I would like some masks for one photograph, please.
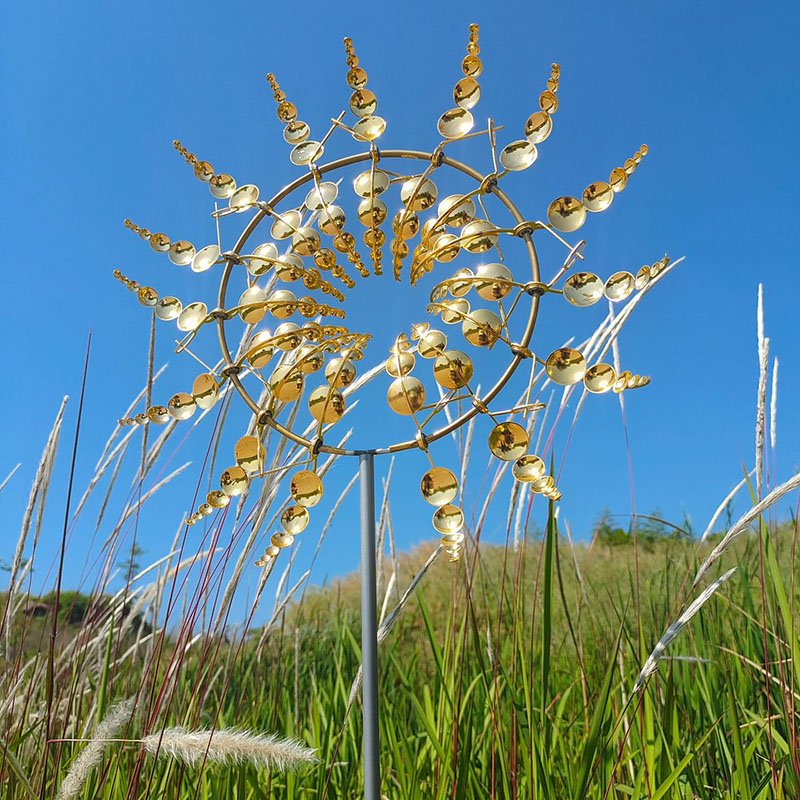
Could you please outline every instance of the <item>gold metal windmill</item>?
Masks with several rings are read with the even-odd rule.
[[[352,124],[341,113],[318,141],[271,73],[267,77],[292,163],[301,169],[297,178],[264,201],[256,184],[241,184],[175,142],[176,148],[217,201],[228,201],[213,213],[216,222],[245,213],[246,223],[229,251],[218,241],[201,248],[125,221],[127,226],[178,267],[221,273],[216,302],[184,302],[114,273],[163,322],[175,322],[183,336],[177,350],[192,353],[196,337],[208,327],[216,328],[221,368],[206,368],[185,391],[122,424],[157,424],[190,418],[197,408],[210,409],[228,383],[253,414],[252,431],[236,442],[231,465],[220,474],[219,484],[188,517],[189,526],[225,507],[265,472],[262,432],[270,428],[308,451],[306,462],[286,482],[290,499],[258,565],[266,568],[305,530],[324,490],[317,463],[321,455],[359,456],[361,480],[363,685],[366,798],[379,798],[375,568],[374,457],[385,454],[421,449],[430,464],[420,481],[422,497],[434,508],[432,523],[451,561],[459,561],[464,547],[464,517],[457,500],[460,488],[454,472],[434,459],[436,443],[474,417],[486,417],[488,448],[499,459],[512,462],[513,477],[554,502],[562,496],[539,454],[532,452],[525,426],[506,418],[542,407],[531,400],[530,389],[536,370],[563,387],[581,384],[590,394],[645,386],[650,380],[604,363],[589,364],[579,349],[548,346],[546,359],[533,354],[533,334],[542,300],[557,295],[576,307],[591,306],[603,298],[619,303],[643,288],[669,263],[667,257],[636,272],[620,271],[605,279],[580,269],[585,241],[570,244],[561,236],[580,230],[588,216],[608,209],[648,152],[644,145],[603,181],[591,182],[579,197],[561,196],[549,203],[545,221],[527,217],[501,187],[505,175],[530,168],[551,131],[558,106],[560,68],[555,63],[522,137],[497,149],[498,126],[474,131],[482,68],[477,25],[471,25],[462,74],[453,91],[454,107],[440,115],[436,127],[441,140],[432,150],[379,149],[377,142],[388,128],[350,38],[344,39]],[[354,393],[360,390],[357,368],[376,332],[351,328],[349,297],[359,282],[395,279],[427,292],[427,321],[408,320],[407,329],[395,331],[382,361],[387,376],[386,405],[409,423],[407,436],[350,450],[331,443],[325,434],[343,417]],[[449,156],[449,145],[469,139],[487,143],[492,167],[484,172]],[[566,250],[550,278],[543,277],[534,239],[553,236]],[[524,402],[498,409],[500,392],[519,369],[530,373]],[[500,374],[488,389],[480,390],[473,351],[489,351]],[[355,153],[326,163],[323,159],[329,137],[345,133],[361,146]],[[233,354],[229,345],[229,325],[244,325],[245,347]],[[469,184],[440,198],[439,186]],[[286,410],[305,403],[305,411],[290,416]]]

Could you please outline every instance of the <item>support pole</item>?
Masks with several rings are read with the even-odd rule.
[[[359,457],[361,546],[361,625],[363,682],[362,687],[364,786],[364,800],[380,800],[380,758],[378,718],[378,670],[376,557],[375,508],[374,485],[374,453],[362,453]]]

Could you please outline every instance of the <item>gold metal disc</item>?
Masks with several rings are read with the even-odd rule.
[[[251,306],[246,308],[242,308],[239,313],[243,321],[248,324],[255,324],[261,321],[266,314],[267,310],[266,302],[267,298],[266,292],[260,287],[256,286],[252,286],[243,292],[238,303],[239,306]]]
[[[249,364],[255,369],[261,369],[269,362],[275,351],[275,347],[271,340],[273,336],[271,330],[265,329],[254,334],[249,343],[245,356]]]
[[[452,277],[453,282],[449,285],[448,290],[453,297],[463,297],[467,295],[472,288],[473,284],[472,278],[475,276],[470,268],[465,267],[458,270]]]
[[[287,123],[284,129],[283,135],[286,142],[292,145],[297,145],[307,140],[310,134],[310,129],[307,123],[297,120]]]
[[[462,333],[466,341],[476,346],[483,347],[488,347],[494,344],[499,338],[502,328],[502,322],[499,316],[491,310],[485,309],[472,309],[469,313],[468,318],[462,322]]]
[[[412,376],[396,377],[387,390],[387,402],[392,411],[398,414],[407,416],[417,412],[425,403],[425,388],[421,381]]]
[[[445,225],[452,228],[461,228],[469,222],[474,219],[476,211],[475,205],[471,198],[466,198],[462,195],[451,195],[441,200],[437,208],[437,214],[442,220]]]
[[[173,396],[169,401],[167,406],[170,416],[177,420],[185,420],[191,417],[195,413],[196,407],[196,402],[194,396],[184,392],[180,392]]]
[[[240,438],[237,442],[234,449],[234,457],[238,466],[242,468],[249,474],[257,473],[263,469],[265,458],[265,450],[263,445],[259,439],[254,436],[247,435]]]
[[[332,204],[336,199],[338,195],[338,188],[336,184],[328,181],[320,183],[308,192],[305,199],[305,204],[308,209],[314,211],[319,211]]]
[[[569,233],[577,230],[585,223],[586,217],[586,210],[580,201],[574,197],[564,196],[553,201],[550,205],[547,212],[548,219],[553,228],[561,232]]]
[[[225,470],[220,477],[220,486],[222,491],[229,497],[238,496],[242,494],[246,488],[248,483],[248,479],[245,470],[238,466],[233,466]]]
[[[295,209],[291,209],[281,213],[272,224],[270,231],[273,238],[280,240],[289,238],[301,224],[302,218],[301,212]]]
[[[417,353],[422,357],[428,359],[435,358],[443,352],[447,345],[447,338],[445,334],[440,331],[431,328],[420,337],[417,347]]]
[[[512,467],[512,471],[514,478],[518,481],[527,483],[539,478],[544,474],[545,468],[545,463],[539,456],[533,455],[524,455],[515,462]]]
[[[191,267],[192,271],[199,273],[206,271],[214,265],[220,257],[220,248],[215,244],[204,247],[198,251],[192,260]]]
[[[500,153],[499,160],[503,167],[511,171],[520,171],[528,168],[534,163],[538,155],[537,149],[534,143],[527,139],[513,142],[506,146]]]
[[[282,365],[275,368],[268,381],[270,387],[275,398],[282,402],[291,402],[297,399],[302,394],[304,383],[303,375],[293,366]]]
[[[390,179],[386,173],[379,169],[367,170],[359,174],[354,181],[354,190],[357,195],[364,198],[376,197],[382,193],[389,187]]]
[[[432,518],[433,527],[441,534],[451,534],[457,532],[463,525],[463,512],[456,506],[447,504],[437,509]]]
[[[526,454],[529,444],[528,434],[522,426],[514,422],[507,422],[496,425],[490,433],[488,441],[489,449],[495,457],[505,461],[516,461]]]
[[[465,298],[457,298],[447,301],[441,304],[443,307],[440,313],[442,322],[449,325],[460,323],[470,311],[470,304]]]
[[[490,222],[483,220],[473,220],[464,227],[461,233],[462,243],[462,247],[469,252],[474,253],[482,253],[487,251],[496,245],[498,238],[497,228]]]
[[[496,301],[501,299],[508,295],[512,288],[513,273],[504,265],[499,263],[491,263],[479,266],[476,274],[481,280],[476,283],[476,292],[482,299]]]
[[[586,371],[586,362],[584,356],[577,350],[567,347],[558,349],[551,353],[546,362],[546,371],[550,379],[555,383],[565,386],[572,385],[582,380]]]
[[[447,350],[435,359],[433,368],[434,380],[446,389],[458,389],[466,385],[472,377],[474,371],[473,362],[467,354],[457,350]]]
[[[290,534],[282,532],[276,532],[270,537],[271,545],[279,549],[284,549],[292,545],[294,541],[294,536]]]
[[[434,467],[427,471],[421,479],[421,493],[426,502],[437,507],[449,504],[458,494],[458,482],[455,475],[448,469],[441,467]]]
[[[212,195],[218,199],[225,199],[231,196],[236,189],[236,182],[232,176],[228,174],[220,173],[222,174],[216,174],[209,180],[209,189]]]
[[[341,418],[345,410],[345,399],[340,391],[327,384],[316,388],[308,396],[308,405],[310,413],[318,422],[333,423]]]
[[[213,490],[207,494],[207,498],[206,499],[208,504],[215,508],[224,508],[230,503],[230,497],[220,490]]]
[[[319,476],[314,472],[310,470],[304,470],[294,474],[291,479],[290,486],[290,493],[294,501],[299,505],[308,508],[315,506],[321,501],[323,494],[323,483]]]
[[[605,296],[613,302],[617,302],[626,298],[634,291],[635,285],[635,278],[630,272],[624,271],[620,271],[615,273],[607,279],[604,290]]]
[[[409,206],[411,210],[416,211],[426,210],[434,205],[438,196],[438,190],[435,183],[428,178],[411,178],[403,183],[401,187],[400,197],[405,206]]]
[[[191,262],[195,255],[195,248],[189,241],[178,241],[171,244],[168,251],[168,257],[171,262],[178,266],[183,266]]]
[[[554,478],[550,475],[545,475],[531,482],[531,488],[533,492],[542,494],[549,493],[554,487]]]
[[[588,272],[578,272],[569,277],[564,285],[563,294],[566,300],[575,306],[584,307],[592,305],[600,300],[603,296],[604,286],[602,280],[595,274]]]
[[[296,349],[302,342],[302,335],[300,332],[300,326],[292,322],[285,322],[278,325],[275,331],[276,346],[280,349],[287,352]]]
[[[281,516],[280,521],[281,527],[287,534],[296,535],[302,532],[307,526],[310,518],[308,510],[304,507],[300,505],[294,505],[288,507]]]
[[[526,137],[530,143],[537,144],[542,142],[549,136],[552,129],[552,117],[546,112],[540,110],[531,115],[526,123],[525,130]]]
[[[480,98],[480,87],[477,81],[470,77],[465,77],[458,81],[454,88],[453,92],[455,105],[460,108],[469,110],[476,106]]]
[[[456,139],[465,135],[471,131],[474,125],[474,119],[471,113],[464,108],[457,107],[442,114],[437,123],[437,128],[441,136],[446,139]]]
[[[259,191],[258,187],[252,184],[239,186],[231,196],[229,202],[229,207],[237,212],[241,212],[246,210],[258,201]]]
[[[385,132],[386,126],[386,122],[382,117],[373,114],[359,120],[353,127],[353,137],[358,141],[367,142],[371,142],[379,138]]]
[[[166,407],[158,405],[150,407],[147,411],[147,418],[153,423],[161,425],[169,421],[170,416]]]
[[[610,390],[614,385],[616,378],[616,374],[614,369],[611,365],[603,363],[598,363],[587,370],[583,378],[584,385],[589,392],[596,393],[604,393]]]
[[[324,363],[324,353],[319,350],[317,345],[312,344],[308,344],[300,347],[297,352],[296,359],[297,368],[304,374],[311,374],[321,369]]]
[[[268,298],[270,313],[277,319],[285,319],[291,316],[297,309],[297,299],[294,293],[287,289],[280,289],[273,292]]]
[[[179,316],[182,310],[182,304],[180,300],[173,296],[167,296],[159,299],[155,306],[155,314],[159,319],[167,321],[175,319]]]
[[[413,354],[409,352],[399,351],[391,353],[386,362],[385,370],[392,377],[397,378],[409,374],[413,369],[415,365],[415,358]]]
[[[202,302],[194,302],[184,307],[178,316],[177,321],[177,327],[182,331],[194,331],[202,324],[208,314],[208,310],[206,304]]]
[[[356,379],[356,368],[350,360],[340,357],[332,358],[325,368],[325,378],[330,383],[335,382],[335,388],[342,388],[350,385]]]
[[[290,160],[295,164],[301,166],[307,165],[316,161],[324,154],[324,147],[320,142],[309,140],[295,146],[290,153]]]
[[[250,274],[257,277],[263,275],[271,269],[274,261],[278,258],[278,251],[276,245],[272,242],[266,242],[257,246],[253,251],[252,256],[247,263],[247,269]]]
[[[613,201],[614,193],[610,185],[603,181],[598,181],[589,185],[584,191],[582,198],[583,205],[589,212],[600,212],[608,208]]]

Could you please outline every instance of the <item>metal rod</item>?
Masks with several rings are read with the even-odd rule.
[[[380,800],[380,759],[378,713],[378,652],[377,629],[375,502],[374,491],[374,453],[368,452],[359,455],[360,495],[361,552],[361,589],[362,663],[363,680],[362,689],[363,743],[364,795],[365,800]]]

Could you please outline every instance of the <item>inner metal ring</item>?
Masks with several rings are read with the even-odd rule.
[[[230,374],[230,381],[260,421],[268,424],[286,438],[316,452],[350,456],[371,453],[378,455],[419,448],[420,444],[417,438],[371,450],[351,450],[323,444],[305,438],[287,428],[270,416],[262,414],[263,410],[245,388],[237,374]],[[336,170],[372,159],[372,153],[368,151],[333,161],[305,174],[279,191],[266,205],[272,207],[314,178],[314,171],[319,176]],[[518,351],[496,383],[480,398],[476,398],[479,404],[486,405],[502,390],[525,357]],[[425,435],[426,446],[452,432],[479,413],[480,407],[473,403],[462,415],[434,432]],[[233,254],[239,255],[250,236],[268,213],[261,208],[245,228],[232,250]],[[530,312],[525,331],[519,345],[526,349],[532,337],[537,317],[540,297],[535,294],[531,299]],[[407,158],[430,162],[434,154],[419,151],[401,150],[381,150],[381,160],[392,158]],[[524,222],[524,218],[510,198],[495,183],[489,185],[489,189],[507,208],[518,224]],[[540,282],[539,264],[531,234],[528,230],[520,237],[525,241],[531,264],[533,282]],[[467,165],[441,154],[441,163],[451,167],[482,183],[486,177]],[[217,318],[217,328],[221,352],[227,368],[234,364],[226,339],[224,320]],[[220,283],[218,307],[225,308],[227,286],[234,266],[233,259],[226,262]]]

